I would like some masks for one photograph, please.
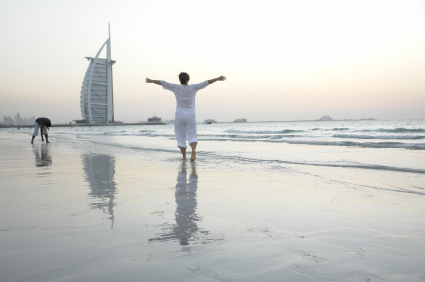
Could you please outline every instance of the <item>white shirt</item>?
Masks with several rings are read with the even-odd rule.
[[[176,111],[177,112],[191,113],[195,113],[195,99],[197,91],[198,91],[208,86],[208,80],[197,84],[193,84],[186,86],[179,84],[174,84],[170,83],[160,80],[161,84],[164,89],[172,91],[175,95],[177,104]]]

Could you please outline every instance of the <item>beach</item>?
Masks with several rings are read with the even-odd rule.
[[[48,145],[37,137],[31,146],[31,129],[0,129],[0,185],[3,193],[0,199],[0,281],[415,281],[424,281],[425,237],[425,149],[424,144],[425,126],[423,121],[392,123],[375,121],[367,123],[261,124],[198,125],[199,141],[198,159],[194,163],[183,161],[174,140],[172,126],[135,126],[131,128],[50,128]]]

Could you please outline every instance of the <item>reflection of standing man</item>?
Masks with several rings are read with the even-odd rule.
[[[176,224],[174,228],[174,233],[179,240],[181,245],[188,245],[191,238],[198,230],[197,221],[200,219],[196,212],[197,206],[197,200],[196,200],[198,184],[198,176],[196,172],[196,165],[191,162],[191,173],[188,180],[184,161],[180,171],[178,174],[175,193],[176,209],[175,216]]]
[[[32,136],[32,140],[31,143],[32,145],[35,138],[38,134],[38,130],[40,129],[40,131],[42,142],[44,142],[43,133],[46,139],[46,143],[49,143],[48,138],[48,130],[50,126],[51,128],[51,123],[50,119],[42,117],[39,118],[37,118],[34,124],[34,132]]]
[[[166,241],[174,239],[179,240],[181,246],[189,245],[189,240],[194,240],[194,236],[199,230],[197,223],[200,219],[196,212],[197,208],[197,199],[198,177],[195,163],[191,163],[191,173],[188,178],[188,174],[185,161],[183,161],[177,177],[177,183],[175,187],[175,197],[176,205],[175,218],[176,224],[163,229],[165,231],[157,237],[149,239],[149,241]]]

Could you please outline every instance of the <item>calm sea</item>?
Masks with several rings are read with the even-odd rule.
[[[425,194],[425,129],[425,120],[395,120],[391,121],[369,120],[360,121],[325,121],[279,122],[227,123],[198,124],[198,166],[210,169],[240,170],[256,172],[261,171],[273,171],[277,173],[293,172],[312,175],[333,180],[354,182],[348,179],[363,179],[366,186],[379,182],[384,184],[385,189],[421,194]],[[130,154],[144,159],[162,162],[166,166],[175,164],[181,157],[176,144],[173,125],[121,126],[57,128],[53,127],[49,132],[52,143],[59,144],[68,150],[78,150],[85,154],[112,154],[117,155]],[[2,129],[3,132],[18,132],[30,135],[33,129]],[[35,142],[42,142],[38,138]]]

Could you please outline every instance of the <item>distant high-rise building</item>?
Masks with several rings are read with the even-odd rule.
[[[103,123],[114,122],[113,86],[112,65],[116,62],[111,59],[111,45],[110,30],[109,33],[109,37],[102,46],[95,57],[86,57],[90,62],[84,78],[81,91],[80,102],[82,117],[90,123]],[[106,50],[107,58],[102,60],[99,56],[106,44],[107,48]]]
[[[29,125],[30,125],[34,124],[35,120],[35,118],[33,115],[32,117],[28,119],[26,124]]]
[[[19,113],[18,112],[15,116],[15,125],[22,125],[22,121],[23,122],[21,118]]]
[[[3,118],[3,124],[6,125],[13,125],[14,123],[14,122],[13,118],[5,116]]]

